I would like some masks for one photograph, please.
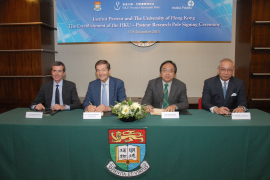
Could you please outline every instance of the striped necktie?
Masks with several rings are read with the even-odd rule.
[[[168,84],[165,84],[164,94],[163,101],[163,109],[165,109],[169,106],[169,102],[168,89],[167,90]]]

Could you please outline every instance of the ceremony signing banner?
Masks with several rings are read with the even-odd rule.
[[[80,0],[57,0],[57,25],[58,43],[71,43],[94,42],[109,42],[132,41],[231,41],[232,33],[232,0],[171,0],[167,1],[161,0],[104,0],[100,1]]]

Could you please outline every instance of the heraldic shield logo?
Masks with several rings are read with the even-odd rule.
[[[146,129],[110,129],[109,132],[109,148],[110,154],[112,161],[110,161],[106,167],[112,173],[119,176],[126,177],[132,177],[140,175],[147,171],[150,167],[147,161],[144,160],[146,153]]]

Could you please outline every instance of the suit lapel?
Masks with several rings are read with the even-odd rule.
[[[172,100],[173,96],[176,92],[177,89],[174,82],[175,81],[175,77],[172,81],[172,82],[169,94],[169,105],[171,101],[172,103],[173,101]]]
[[[101,101],[101,82],[98,78],[96,84],[96,88],[93,88],[97,90],[96,94],[97,92],[97,97],[93,97],[93,100],[94,98],[97,99],[98,102],[96,103],[97,105],[95,106],[99,106]]]
[[[162,102],[163,104],[163,95],[164,97],[163,89],[162,78],[159,78],[156,85],[156,89],[158,93],[159,102]],[[161,103],[160,108],[162,105]]]
[[[114,99],[113,96],[114,98],[115,86],[115,80],[114,79],[110,77],[109,84],[109,105],[114,104],[113,99]]]
[[[53,95],[54,97],[53,90],[53,82],[55,81],[51,81],[51,82],[48,87],[48,91],[50,99],[49,102],[49,108],[50,108],[52,100]]]
[[[63,104],[66,104],[66,102],[64,102],[64,98],[63,97],[66,97],[66,92],[67,94],[66,90],[67,92],[66,82],[67,81],[63,80],[62,94],[62,96]]]
[[[221,104],[224,104],[224,97],[222,85],[220,79],[218,75],[217,74],[215,81],[215,87],[218,95],[219,95],[221,102]]]
[[[226,104],[231,95],[234,91],[235,87],[234,85],[234,81],[233,77],[231,77],[229,83],[226,93],[226,95],[224,104]]]

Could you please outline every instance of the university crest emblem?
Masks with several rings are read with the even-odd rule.
[[[95,6],[94,10],[96,11],[100,11],[101,9],[101,2],[94,2],[94,6]]]
[[[146,151],[146,129],[110,129],[109,132],[109,148],[110,154],[112,161],[110,161],[106,167],[112,173],[119,176],[124,177],[132,177],[140,175],[147,171],[150,167],[148,163],[145,159]]]

